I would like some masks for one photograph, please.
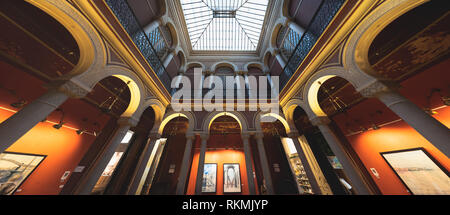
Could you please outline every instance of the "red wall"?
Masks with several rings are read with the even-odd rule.
[[[64,127],[58,130],[52,127],[54,124],[47,122],[40,122],[32,129],[5,151],[10,152],[45,155],[47,156],[43,161],[18,189],[23,190],[20,192],[16,192],[15,195],[24,195],[28,194],[39,195],[53,195],[58,194],[61,190],[60,185],[64,185],[68,179],[61,183],[60,179],[65,171],[71,171],[76,167],[95,139],[93,135],[86,134],[78,135],[75,130],[82,128],[87,129],[89,132],[100,131],[111,117],[100,113],[98,109],[82,100],[76,99],[68,99],[60,108],[64,110],[65,115],[64,120]],[[0,124],[19,110],[9,104],[16,102],[20,99],[23,99],[30,103],[47,91],[43,86],[44,82],[2,61],[0,61],[0,80]],[[55,111],[47,117],[47,121],[58,123],[61,117],[61,112]],[[15,91],[15,95],[9,92],[7,89]],[[93,125],[94,121],[98,123],[99,127]],[[84,123],[83,119],[89,120]]]
[[[383,127],[378,130],[371,130],[360,134],[347,137],[350,143],[368,170],[371,168],[375,168],[380,175],[380,179],[378,179],[371,174],[371,175],[383,194],[394,195],[408,195],[407,189],[379,153],[384,152],[422,147],[443,166],[450,171],[450,164],[449,159],[416,131],[404,122],[400,121]],[[450,106],[436,111],[439,113],[433,116],[448,127],[450,126]]]
[[[15,195],[54,195],[59,194],[60,190],[59,186],[65,184],[67,179],[63,182],[59,181],[65,171],[72,171],[77,165],[96,137],[89,135],[77,135],[75,130],[64,127],[59,130],[54,129],[52,124],[47,122],[45,123],[40,123],[31,130],[5,151],[13,152],[44,155],[48,156],[43,161],[19,188],[22,192],[16,192]],[[13,112],[0,109],[0,123],[13,115]]]
[[[240,167],[241,178],[242,190],[242,195],[249,195],[246,169],[245,168],[245,156],[243,151],[237,150],[224,150],[207,151],[205,157],[205,163],[217,163],[217,185],[216,189],[217,191],[216,195],[223,195],[223,163],[239,163]],[[199,153],[200,149],[195,149],[194,154],[191,171],[188,184],[187,195],[193,195],[195,192],[195,185],[197,173],[198,165]]]

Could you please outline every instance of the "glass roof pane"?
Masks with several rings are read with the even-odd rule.
[[[256,51],[259,43],[262,27],[264,21],[269,0],[180,0],[193,50],[200,51]]]

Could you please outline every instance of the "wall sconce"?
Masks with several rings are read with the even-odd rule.
[[[28,103],[27,101],[23,99],[18,96],[15,90],[9,89],[1,85],[0,86],[1,89],[6,89],[4,90],[8,92],[8,93],[12,95],[18,99],[18,101],[10,104],[12,107],[19,109],[21,108]]]
[[[98,137],[97,136],[101,133],[101,131],[99,123],[95,122],[93,123],[94,127],[95,127],[93,132],[94,136]]]
[[[373,118],[377,115],[382,115],[383,112],[379,110],[378,109],[375,113],[369,114],[370,116],[370,120],[372,125],[372,129],[375,130],[381,129],[380,128],[375,122],[374,124]]]
[[[28,101],[22,100],[17,101],[19,102],[15,102],[9,105],[13,106],[12,107],[20,109],[21,108],[28,103],[26,102]]]
[[[75,132],[79,135],[80,135],[84,133],[85,132],[87,131],[83,129],[79,129]]]
[[[64,124],[66,123],[62,121],[64,120],[64,116],[65,115],[63,110],[58,108],[58,109],[55,110],[58,111],[62,113],[61,116],[59,123],[55,125],[53,125],[53,128],[58,129],[60,129],[63,125]]]
[[[325,93],[328,97],[329,102],[330,102],[335,110],[335,111],[339,112],[343,112],[347,109],[348,105],[338,97],[336,96],[333,97],[330,93],[330,91],[320,82],[317,83],[323,88],[323,89]],[[337,87],[333,86],[332,85],[331,90],[333,90]]]
[[[445,106],[449,106],[450,104],[450,99],[448,96],[444,96],[442,93],[442,90],[437,88],[433,88],[430,93],[427,97],[427,103],[428,107],[424,108],[424,111],[430,115],[434,115],[438,113],[437,112],[431,109],[431,102],[432,96],[436,93],[438,93],[440,97],[440,98]]]

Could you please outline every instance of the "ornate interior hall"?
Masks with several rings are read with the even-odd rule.
[[[444,0],[79,0],[0,0],[0,110],[0,195],[450,195],[450,4]]]

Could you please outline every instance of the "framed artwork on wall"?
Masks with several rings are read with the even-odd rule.
[[[204,169],[202,185],[202,192],[205,193],[214,193],[216,192],[217,178],[217,164],[213,163],[205,163],[204,165]]]
[[[18,153],[8,152],[4,152],[0,154],[0,195],[12,195],[17,189],[39,165],[43,161],[46,156],[44,155],[39,155]]]
[[[224,189],[224,193],[241,193],[241,185],[240,168],[239,163],[234,163],[236,164],[223,164],[223,170],[224,172],[223,177]]]
[[[382,156],[407,188],[409,192],[415,195],[450,195],[450,176],[448,171],[437,162],[422,148],[413,148],[415,149],[410,149],[398,151],[386,152],[381,153]]]

